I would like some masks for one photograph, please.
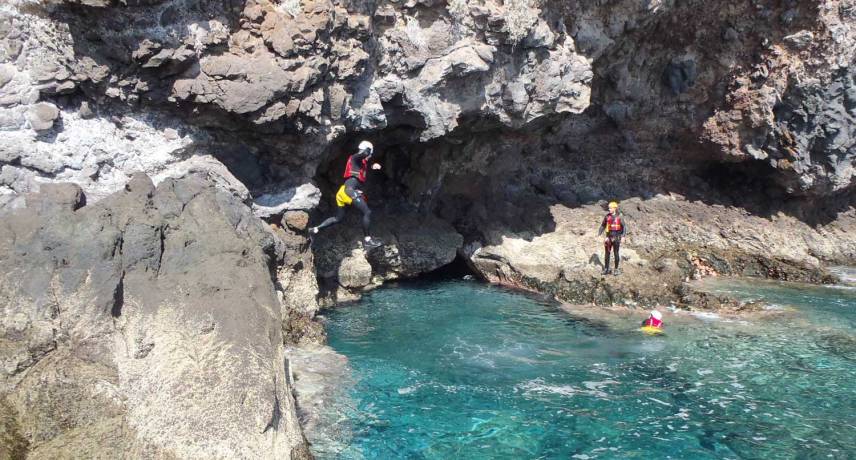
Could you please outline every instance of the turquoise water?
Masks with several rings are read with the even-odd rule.
[[[331,347],[348,357],[351,375],[339,399],[327,410],[336,411],[337,426],[321,428],[336,436],[335,442],[314,442],[318,458],[410,458],[421,459],[540,458],[581,459],[606,458],[854,458],[856,454],[856,291],[849,289],[789,287],[770,284],[715,282],[705,287],[750,298],[767,297],[790,311],[746,320],[700,319],[686,314],[666,313],[667,335],[649,338],[634,330],[645,314],[631,311],[610,312],[581,308],[568,312],[550,301],[470,281],[399,284],[374,291],[359,303],[332,310],[327,321]]]

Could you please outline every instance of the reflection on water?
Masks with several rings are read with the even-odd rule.
[[[851,458],[856,450],[856,380],[854,324],[856,317],[856,294],[853,290],[724,281],[714,281],[702,288],[749,297],[763,297],[795,312],[749,321],[705,320],[666,314],[667,335],[654,337],[641,335],[635,329],[645,313],[593,314],[591,309],[568,313],[554,305],[522,294],[476,283],[452,282],[402,284],[374,291],[358,304],[331,312],[328,327],[331,347],[348,357],[353,381],[326,410],[333,414],[325,419],[341,421],[334,428],[322,426],[309,435],[318,458],[668,458]]]

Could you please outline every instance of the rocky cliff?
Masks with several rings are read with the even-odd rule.
[[[123,190],[88,206],[79,186],[43,184],[41,193],[26,195],[27,207],[5,216],[0,226],[0,393],[6,425],[0,431],[19,443],[0,444],[0,454],[7,458],[114,458],[130,456],[136,458],[306,458],[308,450],[297,422],[284,353],[282,323],[287,317],[276,294],[275,266],[283,257],[285,245],[238,200],[195,177],[165,181],[156,189],[146,175],[135,175]]]
[[[123,420],[122,431],[111,435],[117,444],[192,457],[125,415],[154,402],[121,387],[131,368],[112,340],[128,340],[133,318],[153,318],[151,338],[211,314],[219,325],[234,313],[225,305],[173,297],[184,291],[193,297],[235,288],[229,295],[258,299],[245,313],[258,322],[229,330],[225,344],[254,350],[261,402],[232,422],[253,433],[230,447],[244,452],[268,441],[277,453],[299,446],[299,429],[285,425],[285,439],[256,427],[272,394],[288,424],[293,419],[279,365],[280,342],[322,341],[323,331],[312,321],[320,305],[351,299],[388,279],[418,276],[459,260],[485,279],[549,293],[569,302],[718,306],[718,301],[685,290],[683,280],[715,273],[826,281],[824,264],[856,261],[856,214],[854,210],[856,1],[850,0],[600,0],[583,2],[542,0],[13,0],[0,4],[0,208],[51,234],[50,260],[8,254],[5,308],[23,316],[0,335],[10,349],[6,380],[16,382],[62,349],[78,350],[57,337],[76,337],[64,315],[28,297],[45,288],[73,291],[97,326],[99,371],[121,396],[110,414]],[[191,179],[215,186],[205,205],[227,236],[208,234],[200,221],[184,228],[183,241],[202,242],[207,250],[181,263],[209,267],[226,254],[248,261],[245,274],[202,280],[180,270],[159,273],[152,258],[163,251],[154,240],[185,215],[186,195],[140,206],[124,188],[138,170],[153,178],[155,199]],[[355,217],[309,241],[304,230],[330,212],[345,158],[362,138],[372,140],[384,169],[373,173],[367,190],[382,248],[365,254]],[[24,392],[8,389],[0,403],[18,415],[0,422],[0,441],[7,432],[15,449],[48,449],[85,425],[23,419]],[[602,243],[596,232],[608,200],[620,200],[629,228],[622,277],[601,277]],[[90,204],[75,211],[35,198],[49,183],[76,183]],[[59,216],[82,224],[139,212],[142,226],[114,218],[77,249],[69,229],[47,225]],[[61,261],[106,277],[93,285],[106,293],[80,291],[87,283],[53,286],[66,268]],[[142,237],[139,268],[124,267],[126,257],[105,249],[111,241],[133,241]],[[118,288],[138,301],[140,311],[107,318]],[[199,305],[189,319],[158,317],[166,301]],[[25,289],[20,281],[44,270],[40,263],[57,273]],[[22,241],[10,226],[8,241]],[[211,332],[189,340],[204,344]],[[230,456],[223,450],[198,455]],[[239,380],[235,370],[224,381]]]

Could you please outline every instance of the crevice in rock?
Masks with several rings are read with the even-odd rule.
[[[111,309],[111,316],[114,318],[119,318],[122,314],[122,309],[124,305],[124,282],[125,272],[123,271],[119,279],[113,294],[113,299]]]
[[[165,246],[166,232],[169,227],[167,224],[158,228],[158,233],[159,247],[156,267],[155,268],[155,278],[159,277],[165,250]]]
[[[271,419],[265,427],[262,433],[268,432],[269,430],[278,431],[280,426],[280,422],[282,415],[281,404],[279,399],[278,390],[278,382],[276,377],[274,377],[274,403],[272,408],[272,412]]]

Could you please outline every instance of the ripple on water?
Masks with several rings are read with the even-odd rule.
[[[831,289],[805,290],[762,285],[754,291],[745,286],[728,287],[757,297],[776,297],[776,302],[794,308],[799,313],[746,323],[686,318],[672,322],[666,337],[646,337],[634,331],[638,317],[597,320],[569,314],[534,297],[473,283],[446,282],[405,284],[372,292],[360,304],[331,312],[328,331],[332,348],[348,357],[354,382],[345,395],[347,410],[331,405],[350,431],[339,451],[316,452],[320,458],[609,458],[622,457],[671,458],[846,458],[856,450],[854,341],[853,324],[856,302]]]

